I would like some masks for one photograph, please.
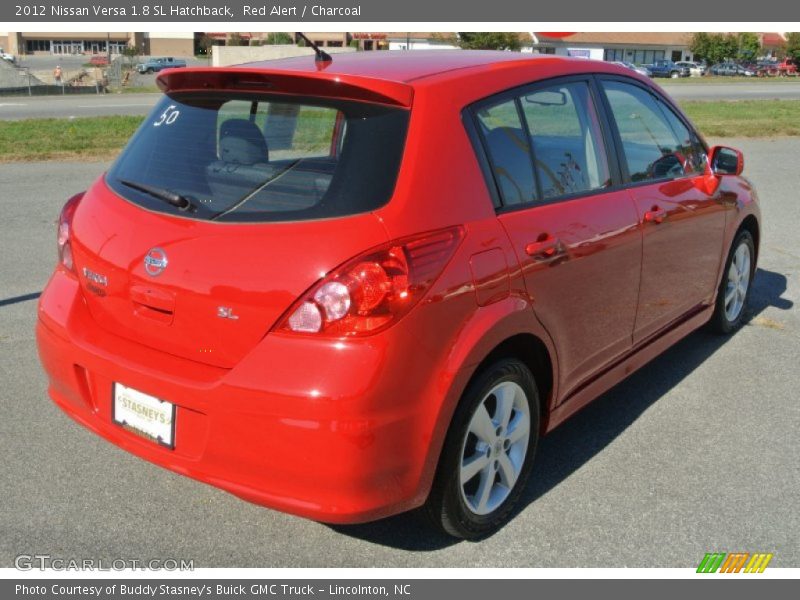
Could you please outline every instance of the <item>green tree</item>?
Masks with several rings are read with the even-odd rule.
[[[736,57],[740,60],[754,60],[759,56],[761,49],[761,44],[757,34],[750,32],[743,32],[738,34],[737,39],[737,45],[738,45]]]
[[[465,49],[510,50],[518,51],[521,47],[521,42],[517,34],[512,32],[459,32],[457,43],[460,48]]]
[[[721,40],[719,41],[720,55],[720,60],[730,59],[734,59],[738,56],[739,48],[739,40],[737,34],[730,33],[726,34],[721,34]]]
[[[737,34],[707,33],[697,33],[693,37],[690,43],[690,48],[697,57],[704,59],[710,63],[717,63],[728,59],[732,59],[737,57],[739,53],[739,38]]]
[[[272,32],[267,35],[262,42],[266,45],[276,45],[293,44],[294,42],[293,38],[288,33],[284,32]]]
[[[709,55],[711,43],[711,36],[705,32],[696,32],[692,37],[689,46],[690,50],[696,59],[703,59],[710,60]]]
[[[800,64],[800,31],[786,34],[786,56],[793,59],[796,63]]]
[[[227,45],[232,46],[247,46],[248,44],[247,40],[245,40],[241,34],[237,32],[232,32],[234,33],[230,33],[227,39]]]

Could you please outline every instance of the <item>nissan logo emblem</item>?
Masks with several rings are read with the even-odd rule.
[[[144,268],[148,275],[152,276],[156,276],[162,273],[167,266],[168,262],[166,254],[164,250],[156,247],[149,250],[144,257]]]

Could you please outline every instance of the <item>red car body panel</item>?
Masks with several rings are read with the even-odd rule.
[[[264,225],[234,225],[236,244],[228,245],[232,226],[150,213],[118,197],[100,180],[86,193],[75,214],[73,251],[78,264],[108,277],[109,285],[101,290],[85,277],[80,280],[86,304],[99,327],[148,346],[189,359],[225,368],[234,367],[264,336],[292,302],[320,276],[361,251],[387,241],[386,233],[372,213],[338,219],[335,228],[324,221],[270,223],[268,236],[264,236]],[[152,247],[162,248],[174,263],[185,265],[180,271],[168,269],[156,278],[146,275],[143,258]],[[236,324],[212,317],[220,303],[229,307],[240,317]],[[268,291],[263,290],[263,281],[270,281]],[[295,248],[314,249],[302,253]]]
[[[427,496],[454,408],[479,365],[497,348],[512,339],[536,344],[544,356],[542,431],[549,430],[709,318],[728,247],[745,218],[760,219],[753,189],[743,177],[706,175],[652,186],[636,186],[498,215],[461,115],[469,104],[518,85],[565,75],[587,73],[620,74],[658,90],[648,79],[606,63],[550,57],[522,58],[512,53],[412,52],[369,57],[341,54],[324,70],[307,57],[227,69],[184,69],[162,73],[158,80],[164,90],[191,90],[203,85],[252,90],[270,81],[288,93],[339,97],[412,108],[399,176],[390,202],[372,212],[333,220],[251,224],[202,222],[146,211],[116,195],[101,177],[85,195],[73,218],[74,273],[59,265],[41,296],[37,329],[39,351],[55,403],[81,424],[140,457],[263,505],[326,522],[352,523],[376,519],[421,505]],[[390,240],[458,225],[466,231],[454,255],[420,303],[394,325],[371,336],[336,339],[270,331],[286,310],[322,276],[356,255]],[[159,446],[115,425],[110,416],[114,381],[178,405],[174,450]],[[143,257],[154,246],[168,251],[171,266],[155,279],[144,274]],[[555,256],[536,257],[525,250],[543,235],[557,237],[562,246]],[[81,274],[83,267],[108,275],[108,289],[98,290]],[[214,319],[213,310],[219,303],[233,308],[239,320]],[[643,217],[655,205],[666,210],[667,220],[656,225]]]
[[[641,267],[641,235],[635,208],[626,191],[599,194],[562,204],[556,203],[543,206],[536,211],[520,210],[499,216],[513,243],[536,314],[548,331],[558,331],[555,341],[560,366],[558,384],[566,394],[594,374],[631,349],[631,331],[635,319]],[[531,252],[530,245],[538,243],[555,244],[555,252]],[[588,286],[596,291],[592,294],[581,293]]]
[[[633,343],[647,338],[697,306],[709,303],[716,287],[718,270],[724,255],[721,251],[725,230],[725,207],[718,189],[710,195],[690,178],[658,184],[641,186],[628,190],[635,202],[639,221],[643,223],[642,274]],[[663,211],[663,221],[659,223],[645,222],[645,213]],[[674,268],[675,264],[682,265],[679,269]]]

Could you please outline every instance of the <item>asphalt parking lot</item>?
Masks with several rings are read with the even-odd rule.
[[[698,331],[608,393],[543,441],[522,511],[500,533],[480,543],[454,542],[422,529],[411,515],[354,527],[330,527],[261,508],[128,455],[75,424],[49,401],[34,347],[35,295],[41,291],[55,262],[55,218],[66,197],[82,189],[107,166],[101,163],[0,164],[0,441],[3,510],[0,514],[0,567],[12,566],[15,555],[42,553],[65,558],[125,559],[192,558],[196,566],[275,567],[478,567],[695,567],[706,551],[774,552],[773,567],[800,567],[800,409],[798,403],[800,253],[797,157],[800,153],[800,137],[773,140],[727,140],[745,151],[746,172],[760,191],[764,219],[763,246],[752,298],[750,323],[730,339]]]

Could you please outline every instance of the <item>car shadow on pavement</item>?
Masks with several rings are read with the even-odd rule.
[[[667,351],[655,362],[647,365],[604,394],[547,436],[541,441],[533,473],[521,500],[517,514],[568,477],[600,452],[633,423],[650,407],[698,367],[731,338],[700,329],[679,342]],[[359,525],[341,526],[329,526],[340,533],[377,544],[406,550],[430,551],[444,548],[460,542],[435,532],[424,524],[417,513],[407,513],[376,522]],[[751,293],[747,318],[748,322],[769,307],[787,310],[793,306],[793,302],[782,297],[787,287],[786,276],[758,268]],[[514,527],[513,520],[507,527]]]

